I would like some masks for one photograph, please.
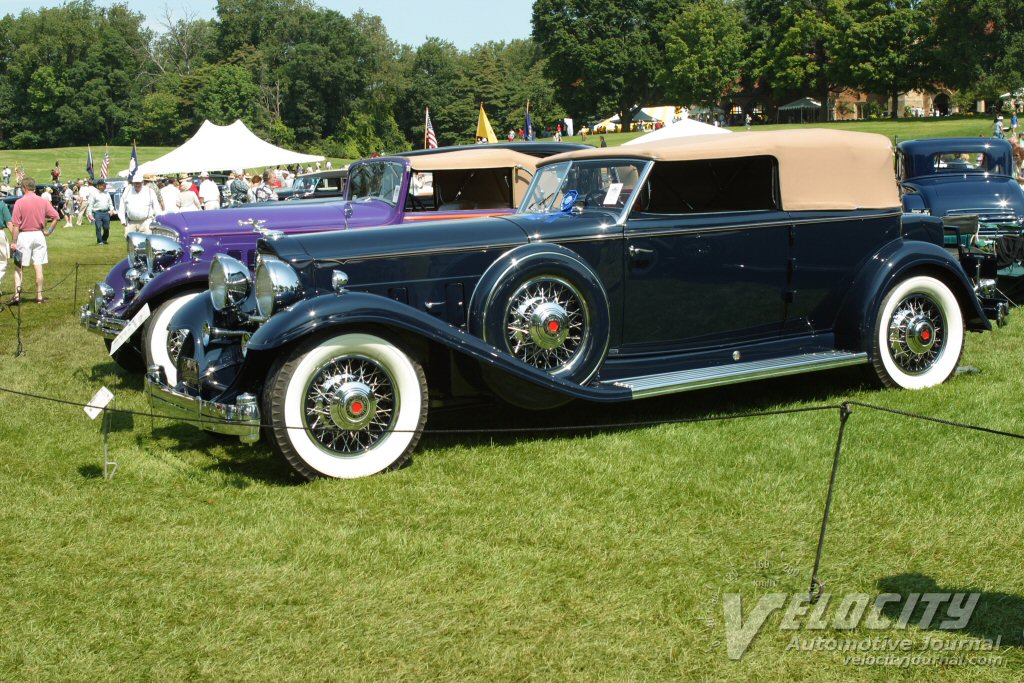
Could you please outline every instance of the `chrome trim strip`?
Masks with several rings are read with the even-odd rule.
[[[626,388],[632,392],[633,399],[638,399],[744,382],[868,363],[867,353],[829,352],[804,354],[780,358],[716,366],[675,372],[634,377],[600,383],[606,386]]]
[[[513,248],[529,242],[525,242],[491,244],[460,247],[440,247],[432,249],[427,248],[413,251],[380,252],[336,259],[314,259],[314,264],[333,264],[342,265],[363,260],[382,258],[397,258],[420,255],[432,255],[450,253],[459,253]]]
[[[205,431],[239,437],[243,443],[255,443],[260,437],[260,416],[258,407],[254,404],[246,406],[216,403],[180,393],[171,388],[160,378],[147,371],[145,378],[145,392],[154,417],[187,421],[191,424]]]

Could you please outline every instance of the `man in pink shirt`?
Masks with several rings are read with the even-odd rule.
[[[26,177],[21,184],[24,194],[14,205],[11,224],[12,242],[12,257],[16,250],[20,255],[21,263],[16,263],[14,279],[15,289],[15,297],[10,303],[19,305],[22,287],[23,267],[32,264],[35,270],[36,288],[36,303],[43,303],[43,285],[44,279],[42,266],[48,262],[47,248],[45,235],[53,234],[59,215],[51,202],[35,194],[36,183],[34,179]],[[46,228],[47,219],[50,223],[48,230]]]

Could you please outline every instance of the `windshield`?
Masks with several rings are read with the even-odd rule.
[[[319,177],[300,177],[295,179],[292,188],[296,193],[305,193],[314,191],[320,179]]]
[[[348,183],[348,198],[354,201],[376,199],[394,205],[398,204],[405,172],[405,163],[393,161],[376,161],[355,165],[350,172]]]
[[[619,212],[627,203],[636,186],[646,162],[638,160],[621,160],[601,159],[595,160],[564,162],[544,166],[538,170],[528,190],[519,212],[529,214],[553,213],[573,208]]]
[[[933,170],[937,173],[990,173],[1008,175],[1009,171],[1000,162],[996,156],[983,152],[943,152],[933,155]]]

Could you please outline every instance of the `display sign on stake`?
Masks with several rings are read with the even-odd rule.
[[[150,310],[148,302],[118,334],[111,343],[110,354],[112,357],[120,347],[128,341],[131,337],[145,322],[150,316]]]
[[[107,480],[112,480],[118,468],[118,464],[110,460],[108,443],[109,439],[110,413],[107,408],[114,398],[114,394],[107,387],[102,387],[93,397],[83,409],[92,421],[102,413],[103,417],[103,477]]]

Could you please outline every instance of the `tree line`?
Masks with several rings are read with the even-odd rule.
[[[627,0],[611,4],[584,0],[535,0],[532,36],[508,42],[487,42],[463,51],[442,38],[430,38],[418,46],[402,45],[390,38],[379,17],[361,11],[349,16],[305,0],[218,0],[214,19],[163,16],[156,31],[146,28],[147,17],[124,3],[101,8],[89,0],[74,0],[58,7],[27,10],[0,20],[0,147],[29,148],[108,143],[179,144],[206,118],[223,125],[241,117],[257,133],[278,144],[349,158],[422,146],[426,106],[441,144],[472,142],[479,103],[483,101],[496,131],[522,127],[528,99],[534,125],[544,127],[567,115],[585,123],[619,112],[627,121],[637,106],[670,103],[710,105],[746,88],[814,96],[823,101],[846,87],[894,96],[913,88],[944,87],[959,91],[964,102],[991,98],[1023,86],[1024,0]]]

